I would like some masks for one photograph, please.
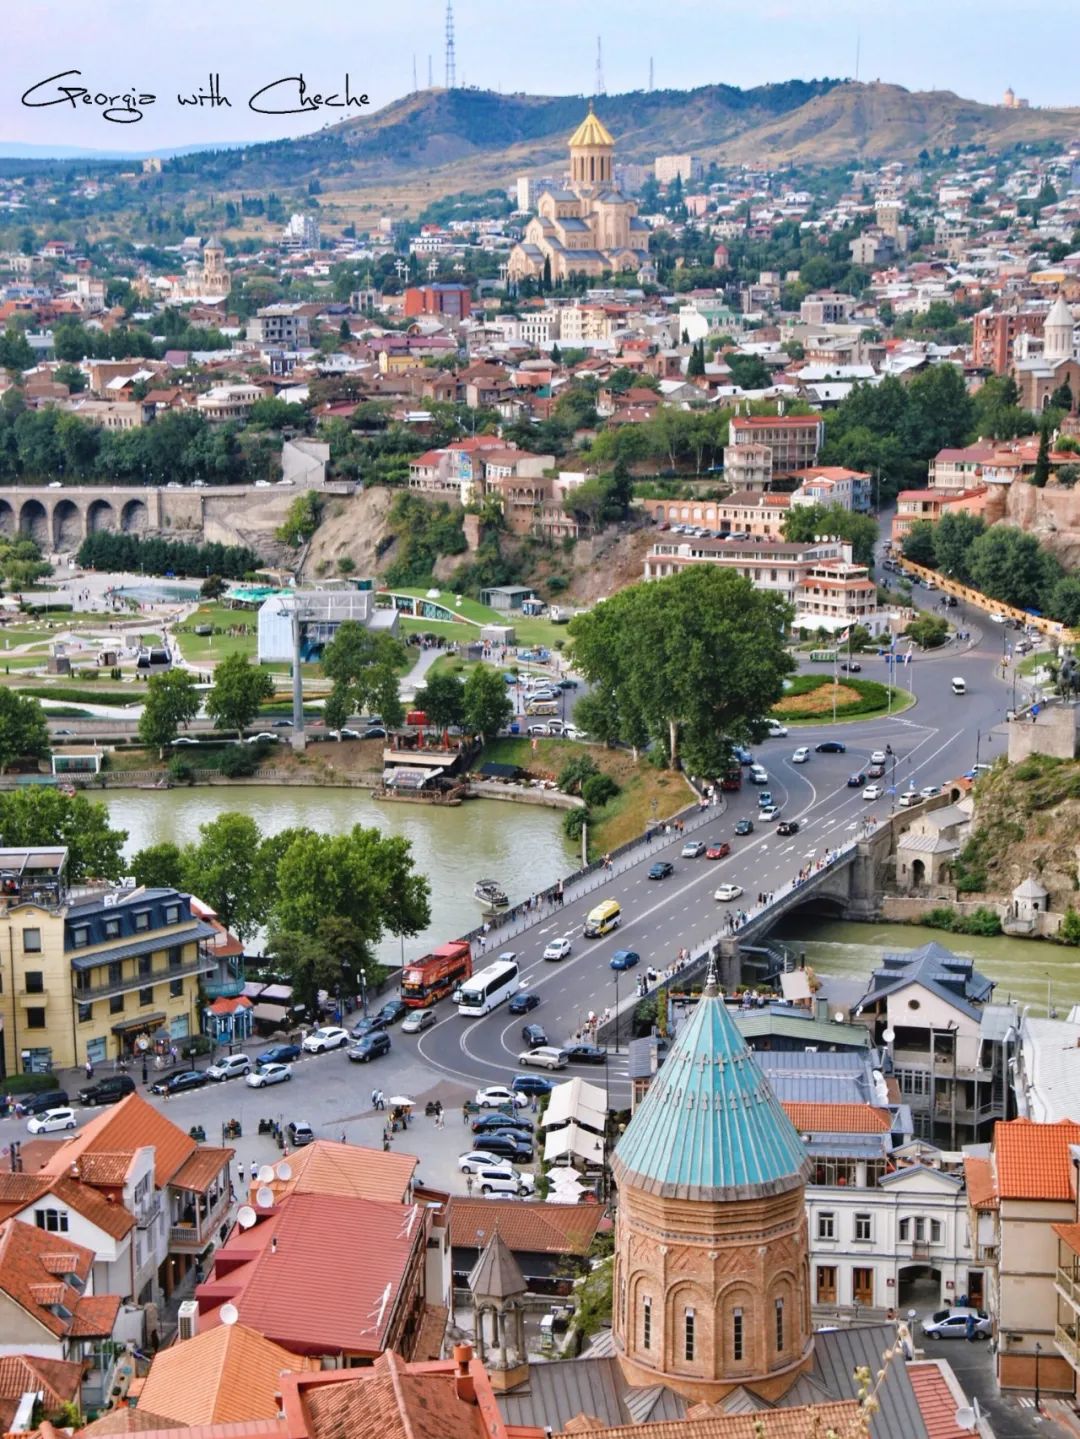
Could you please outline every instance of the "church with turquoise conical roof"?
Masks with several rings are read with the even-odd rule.
[[[613,1296],[613,1336],[616,1352],[630,1384],[666,1384],[695,1400],[716,1401],[741,1385],[769,1402],[779,1399],[809,1366],[813,1350],[804,1187],[808,1165],[804,1144],[730,1017],[711,971],[702,995],[619,1142],[611,1163],[618,1190]]]

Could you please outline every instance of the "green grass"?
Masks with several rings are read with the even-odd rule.
[[[238,653],[253,657],[257,649],[257,611],[236,610],[214,602],[201,605],[174,633],[182,655],[188,663],[217,662]],[[250,634],[232,636],[225,634],[197,635],[193,632],[195,627],[204,625],[225,629],[234,626],[250,626]]]
[[[483,605],[468,597],[462,597],[461,605],[457,605],[454,591],[441,591],[438,602],[480,625],[493,624],[513,626],[520,647],[543,645],[554,650],[557,640],[564,646],[567,641],[567,626],[555,624],[545,617],[528,617],[516,612],[502,612]],[[473,626],[456,623],[416,619],[402,615],[400,621],[402,628],[412,631],[451,634],[456,637],[473,631]],[[395,586],[391,592],[423,599],[427,597],[427,591],[422,588]]]
[[[23,687],[21,692],[33,698],[65,701],[77,704],[92,704],[124,706],[141,703],[145,692],[145,687],[134,685],[129,690],[118,690],[91,686],[84,688],[77,685],[58,684],[54,686]]]
[[[836,722],[862,720],[889,713],[897,714],[915,702],[908,690],[892,686],[891,708],[889,699],[890,687],[876,681],[860,680],[843,675],[839,681],[839,688],[855,691],[859,698],[836,706]],[[774,716],[785,724],[818,724],[832,722],[833,715],[831,703],[822,707],[808,702],[805,709],[778,707],[773,711]],[[805,674],[792,677],[785,691],[785,700],[800,696],[811,696],[832,685],[832,675]]]
[[[1054,659],[1054,652],[1050,650],[1040,650],[1024,656],[1019,662],[1018,673],[1025,675],[1031,675]]]

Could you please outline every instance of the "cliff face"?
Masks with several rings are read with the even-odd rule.
[[[1016,765],[996,769],[976,787],[973,838],[961,856],[963,867],[979,884],[978,893],[1005,898],[1032,874],[1050,891],[1052,909],[1062,912],[1070,906],[1080,907],[1080,761],[1033,756]]]
[[[1003,518],[1005,522],[1034,534],[1053,551],[1066,569],[1080,567],[1080,487],[1069,489],[1050,485],[1042,489],[1023,482],[1009,485],[1005,498]],[[988,511],[988,518],[997,517]]]

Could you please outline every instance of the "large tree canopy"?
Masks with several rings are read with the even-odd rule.
[[[641,746],[649,737],[664,748],[671,764],[681,759],[686,767],[700,774],[716,774],[726,762],[729,742],[757,741],[765,732],[767,712],[783,693],[783,680],[795,667],[784,646],[784,632],[794,616],[780,596],[757,591],[749,581],[729,571],[701,564],[667,579],[639,584],[622,591],[571,622],[574,664],[593,684],[586,724],[596,736]]]

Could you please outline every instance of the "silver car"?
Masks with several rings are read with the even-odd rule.
[[[432,1026],[437,1022],[435,1013],[430,1009],[417,1009],[410,1012],[403,1022],[401,1028],[401,1033],[419,1033]]]
[[[970,1328],[973,1338],[988,1338],[992,1332],[992,1321],[986,1312],[978,1309],[960,1307],[937,1311],[928,1319],[922,1321],[922,1331],[926,1337],[936,1339],[967,1338]]]

